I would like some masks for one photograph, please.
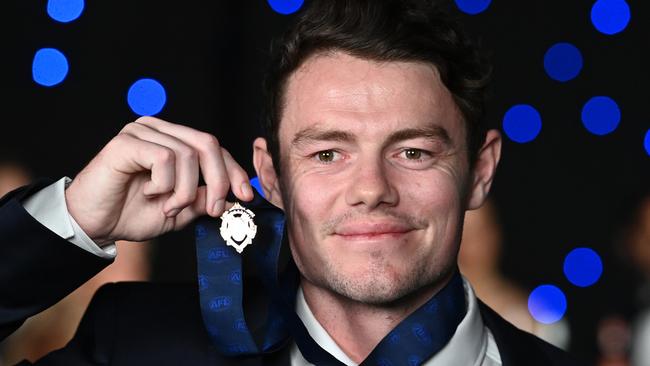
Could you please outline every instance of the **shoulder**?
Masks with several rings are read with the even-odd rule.
[[[109,302],[120,302],[124,301],[129,306],[136,306],[146,304],[148,307],[157,301],[167,301],[169,306],[178,306],[187,305],[187,302],[196,300],[198,295],[198,291],[195,284],[185,283],[176,284],[144,282],[117,282],[115,283],[108,283],[100,287],[95,294],[91,304]]]
[[[164,364],[183,355],[190,358],[184,361],[202,363],[205,357],[217,357],[204,329],[199,305],[197,288],[191,284],[162,284],[135,282],[122,282],[104,285],[98,290],[90,304],[75,337],[80,342],[84,343],[83,348],[95,355],[95,359],[99,361],[104,358],[114,360],[123,356],[129,358],[129,364],[151,364],[155,363]]]
[[[504,366],[515,365],[545,365],[568,366],[582,366],[584,364],[565,351],[558,348],[531,334],[517,328],[505,320],[499,315],[483,303],[479,301],[481,315],[485,324],[491,331],[495,339]]]
[[[258,365],[259,361],[257,357],[231,359],[220,355],[217,349],[212,343],[204,326],[199,299],[199,291],[196,283],[186,284],[164,284],[137,282],[123,282],[104,285],[98,290],[92,301],[84,320],[92,323],[86,335],[78,334],[79,338],[92,339],[96,342],[93,346],[95,355],[107,355],[102,357],[94,357],[95,361],[110,359],[112,364],[178,364],[199,365],[206,364],[229,365]],[[283,361],[288,355],[288,348],[283,352],[264,356],[268,364],[287,364]]]
[[[86,317],[98,321],[104,319],[110,319],[111,323],[106,325],[115,329],[119,333],[133,333],[141,330],[144,331],[163,326],[176,332],[190,328],[201,328],[202,324],[198,298],[198,292],[194,284],[165,284],[142,282],[120,282],[103,285],[96,293],[89,306]]]

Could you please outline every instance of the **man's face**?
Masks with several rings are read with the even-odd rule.
[[[357,301],[377,304],[395,301],[416,290],[446,278],[455,265],[469,179],[467,149],[462,117],[450,93],[443,84],[435,67],[429,64],[412,62],[373,62],[338,52],[313,56],[288,79],[279,133],[282,176],[279,181],[283,207],[289,221],[289,238],[293,256],[305,280],[314,285]]]

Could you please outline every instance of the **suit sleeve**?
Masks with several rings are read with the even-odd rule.
[[[100,287],[93,297],[80,323],[74,336],[66,346],[58,350],[53,351],[33,363],[26,359],[16,366],[27,366],[31,365],[44,366],[86,365],[91,366],[110,365],[114,347],[116,334],[117,306],[115,284],[109,283]]]
[[[3,339],[21,325],[25,319],[51,306],[81,285],[112,262],[94,255],[70,243],[45,227],[31,216],[24,208],[21,201],[48,185],[51,181],[41,180],[29,186],[23,187],[8,194],[0,199],[0,339]]]

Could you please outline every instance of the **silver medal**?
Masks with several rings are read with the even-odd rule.
[[[234,247],[238,253],[241,253],[247,245],[252,244],[252,239],[256,236],[257,228],[253,220],[255,214],[238,203],[235,203],[231,208],[223,213],[221,217],[222,223],[220,229],[220,233],[223,239],[226,241],[227,245]]]

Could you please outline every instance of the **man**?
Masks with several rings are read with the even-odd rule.
[[[511,326],[477,301],[470,286],[459,277],[456,262],[464,211],[480,207],[488,194],[500,155],[501,139],[498,131],[486,131],[481,122],[486,71],[475,51],[456,26],[426,1],[314,0],[277,47],[268,80],[267,137],[254,140],[254,165],[267,199],[285,212],[287,241],[295,266],[299,271],[299,286],[292,294],[296,313],[286,306],[275,309],[291,335],[253,355],[235,346],[217,344],[240,331],[260,340],[254,329],[256,311],[235,329],[207,323],[224,319],[222,310],[232,307],[231,297],[220,296],[200,310],[196,287],[132,284],[112,285],[98,292],[71,344],[39,361],[44,364],[260,364],[495,365],[574,364],[563,352]],[[233,204],[225,201],[229,190],[245,204],[254,198],[246,173],[212,135],[146,116],[128,125],[80,172],[64,191],[65,180],[43,188],[35,184],[2,199],[2,260],[1,319],[5,334],[30,315],[51,304],[110,262],[115,240],[145,240],[186,226],[200,216],[218,217]],[[280,287],[272,287],[267,300],[276,306],[284,304]],[[271,339],[275,328],[272,320],[257,327]],[[69,214],[69,225],[55,223]],[[198,187],[200,174],[207,184]],[[210,271],[220,271],[224,265],[211,267]],[[21,291],[11,295],[7,286]],[[57,195],[62,203],[52,208]]]

